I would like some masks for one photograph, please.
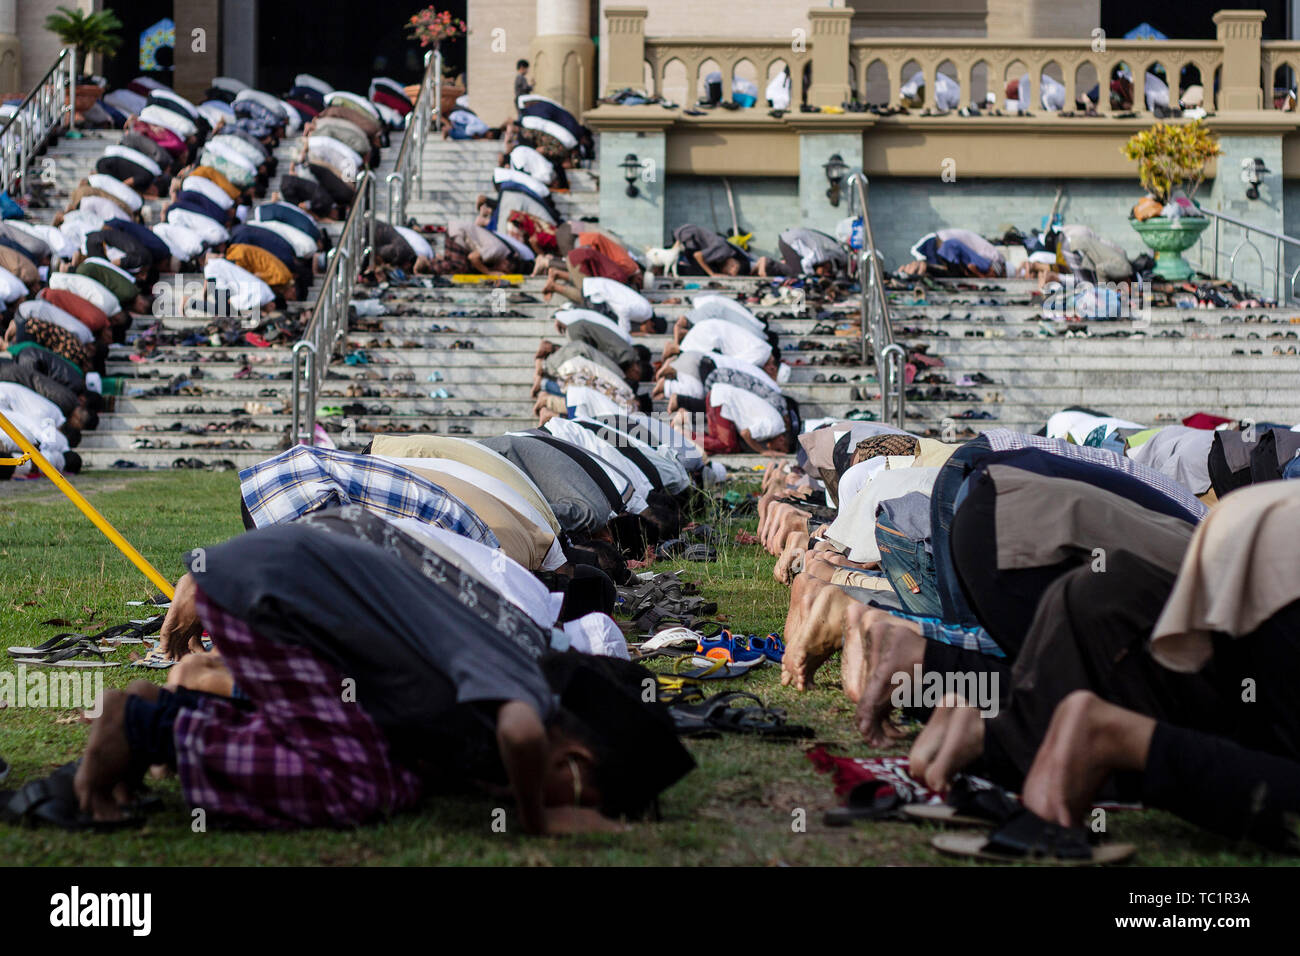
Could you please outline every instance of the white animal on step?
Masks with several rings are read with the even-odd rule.
[[[679,255],[683,247],[681,241],[676,241],[672,246],[665,248],[659,248],[645,247],[643,251],[647,260],[649,270],[653,272],[656,267],[661,267],[663,275],[668,276],[678,277],[678,267]]]

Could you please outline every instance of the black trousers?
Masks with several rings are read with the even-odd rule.
[[[980,623],[1012,662],[1017,656],[1044,590],[1060,576],[1078,566],[1081,559],[1072,559],[1043,568],[1000,570],[997,565],[996,508],[996,489],[992,479],[985,473],[972,476],[969,493],[954,515],[950,541],[951,553],[965,597]]]
[[[1281,610],[1255,632],[1236,640],[1216,635],[1212,660],[1196,674],[1177,673],[1162,666],[1147,652],[1147,640],[1174,584],[1175,573],[1127,552],[1112,553],[1105,574],[1083,566],[1061,577],[1044,593],[1025,644],[1013,668],[1010,700],[1001,714],[986,724],[982,770],[1005,787],[1020,788],[1058,705],[1071,692],[1085,688],[1112,703],[1157,720],[1145,771],[1139,775],[1122,775],[1109,782],[1104,796],[1139,800],[1224,834],[1276,844],[1283,838],[1282,813],[1300,811],[1300,705],[1292,691],[1300,675],[1300,601]]]

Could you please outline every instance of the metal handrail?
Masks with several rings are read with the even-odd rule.
[[[330,257],[321,290],[303,337],[293,348],[291,442],[315,445],[316,402],[333,355],[347,336],[350,303],[358,275],[370,262],[375,250],[376,217],[378,212],[378,178],[371,170],[363,170],[358,178],[356,196]],[[410,184],[422,185],[421,167],[425,141],[431,121],[432,69],[441,67],[441,59],[426,53],[426,67],[417,100],[404,133],[397,160],[398,171],[388,176],[388,219],[395,224],[403,223]],[[393,185],[395,177],[403,185],[395,206]]]
[[[407,204],[414,184],[417,194],[422,190],[423,155],[426,139],[440,106],[434,106],[434,100],[439,94],[442,61],[440,51],[431,51],[425,54],[425,70],[421,82],[421,89],[406,128],[393,171],[387,177],[387,216],[390,223],[397,225],[404,224]],[[395,184],[400,186],[395,199]]]
[[[1300,303],[1295,284],[1300,277],[1300,265],[1291,271],[1287,285],[1283,289],[1282,282],[1285,266],[1284,246],[1300,250],[1300,240],[1213,210],[1201,209],[1202,213],[1212,220],[1213,229],[1202,231],[1196,245],[1196,263],[1202,272],[1219,278],[1222,257],[1227,257],[1228,280],[1235,280],[1238,254],[1248,248],[1253,250],[1259,260],[1260,276],[1259,290],[1261,294],[1268,288],[1268,273],[1272,274],[1272,301],[1283,302],[1281,294],[1285,290],[1287,303]],[[1230,253],[1225,253],[1221,247],[1222,224],[1241,230],[1243,236]],[[1272,268],[1268,268],[1263,250],[1252,241],[1252,234],[1272,243]],[[1213,231],[1211,259],[1206,263],[1206,233]]]
[[[882,410],[881,421],[902,429],[904,418],[904,380],[905,350],[894,339],[880,251],[876,245],[869,216],[867,196],[868,179],[862,170],[855,170],[848,177],[851,219],[855,216],[855,208],[859,208],[862,225],[862,240],[858,255],[858,278],[861,291],[862,360],[865,365],[869,352],[874,358],[881,391]]]
[[[76,48],[69,46],[62,49],[46,73],[27,95],[0,132],[0,187],[12,194],[19,182],[26,191],[30,161],[56,128],[66,124],[70,131],[75,121]]]
[[[373,217],[376,205],[376,178],[370,170],[363,170],[358,178],[357,195],[335,246],[330,253],[330,260],[311,319],[301,339],[293,348],[293,386],[291,399],[293,415],[291,436],[293,443],[315,444],[316,401],[331,356],[346,334],[349,304],[359,271],[364,267],[373,251]],[[304,413],[300,387],[305,382],[306,408]],[[305,368],[300,365],[299,357],[304,354],[311,356]],[[305,417],[306,429],[300,428]]]

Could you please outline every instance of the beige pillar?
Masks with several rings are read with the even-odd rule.
[[[987,0],[986,13],[986,34],[988,38],[1007,40],[1039,38],[1068,38],[1091,37],[1091,31],[1100,26],[1100,0],[1076,0],[1066,4],[1058,0]]]
[[[850,24],[853,16],[852,8],[815,8],[808,10],[812,61],[812,83],[808,92],[808,104],[818,106],[839,106],[850,96],[849,69]]]
[[[609,95],[623,88],[641,89],[644,83],[645,35],[645,22],[648,12],[646,7],[610,7],[605,10],[607,25],[607,73],[603,87],[603,95]]]
[[[1030,37],[1029,24],[1025,0],[987,0],[986,25],[986,36],[992,39],[1007,40],[1025,39]]]
[[[208,89],[214,76],[220,75],[220,0],[174,0],[173,15],[176,33],[173,80],[176,92],[195,102],[202,101],[204,92]]]
[[[21,88],[21,49],[17,33],[17,0],[0,0],[0,92],[25,94],[27,91]]]
[[[595,49],[591,37],[589,0],[537,0],[537,34],[533,39],[530,57],[535,93],[553,99],[577,116],[594,103],[595,71]]]
[[[1217,27],[1217,37],[1223,48],[1223,62],[1217,106],[1218,112],[1255,111],[1263,108],[1261,81],[1261,52],[1262,24],[1266,16],[1265,12],[1256,10],[1221,10],[1212,17]]]

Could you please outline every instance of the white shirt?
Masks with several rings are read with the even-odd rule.
[[[227,241],[229,237],[229,233],[224,226],[209,217],[191,210],[180,208],[170,208],[166,217],[168,223],[180,226],[198,235],[202,242],[206,245],[218,245]]]
[[[135,190],[113,177],[104,174],[92,173],[87,178],[88,184],[93,188],[109,193],[118,198],[133,212],[137,212],[143,204],[143,199]],[[120,208],[115,214],[121,215]]]
[[[851,501],[862,487],[879,472],[889,469],[907,468],[912,466],[916,456],[906,455],[902,456],[877,456],[863,461],[848,468],[840,478],[838,486],[837,507],[843,507],[844,503]]]
[[[399,458],[379,455],[374,457],[391,462],[401,467],[443,474],[480,488],[510,507],[552,539],[551,546],[540,568],[546,571],[555,570],[567,561],[559,542],[546,518],[520,494],[506,483],[488,474],[456,460],[443,458]]]
[[[275,296],[269,285],[252,273],[226,259],[213,259],[204,266],[205,277],[214,279],[218,287],[227,289],[227,299],[231,307],[243,311],[252,312],[273,301]]]
[[[151,229],[167,246],[172,255],[181,260],[195,259],[203,250],[205,242],[199,232],[189,228],[180,222],[166,222],[153,225]]]
[[[257,165],[231,144],[238,138],[226,136],[217,136],[208,141],[203,150],[204,155],[210,153],[214,156],[223,159],[244,169],[250,177],[257,177]],[[200,163],[209,164],[201,155]]]
[[[689,322],[694,323],[711,319],[730,321],[761,337],[765,332],[765,326],[752,313],[737,301],[718,295],[711,294],[697,297],[692,302],[692,311],[685,316]]]
[[[564,396],[566,405],[576,417],[589,417],[607,415],[615,415],[628,411],[628,407],[617,402],[605,394],[588,386],[577,385],[567,388]]]
[[[765,89],[765,96],[771,103],[773,109],[784,110],[789,108],[791,97],[791,78],[783,71],[772,78]]]
[[[5,409],[0,405],[6,416],[22,435],[28,439],[54,467],[61,471],[66,467],[64,455],[69,449],[69,443],[51,418],[35,418],[13,409]],[[17,444],[4,431],[0,429],[0,452],[4,452],[4,457],[18,457],[21,453]],[[15,471],[15,476],[24,477],[36,467],[29,461]]]
[[[144,168],[153,176],[158,177],[162,172],[161,167],[150,157],[134,149],[118,144],[107,146],[105,155],[123,158]]]
[[[842,500],[838,516],[826,531],[825,538],[847,550],[850,560],[861,563],[879,562],[880,555],[876,542],[876,513],[881,502],[895,499],[913,491],[918,491],[927,495],[931,493],[940,468],[912,468],[878,470],[864,483],[851,500],[846,497]]]
[[[0,268],[0,299],[6,306],[15,300],[28,296],[28,290],[26,286],[17,276],[5,269]]]
[[[538,197],[543,199],[549,197],[550,193],[547,185],[524,171],[508,167],[495,167],[493,171],[493,179],[495,184],[499,185],[506,182],[513,182],[525,187]]]
[[[510,154],[509,160],[512,167],[525,173],[548,187],[554,179],[554,167],[552,163],[531,147],[525,145],[515,146]]]
[[[97,196],[87,196],[82,198],[76,211],[84,213],[88,225],[92,220],[95,224],[90,231],[100,228],[107,221],[118,218],[122,218],[124,214],[120,206],[105,197]],[[68,217],[65,215],[65,223]]]
[[[362,165],[362,159],[351,149],[339,140],[320,134],[307,137],[307,154],[309,161],[317,162],[335,168],[348,182],[355,181]]]
[[[116,296],[107,288],[91,277],[69,272],[53,272],[49,278],[49,285],[51,289],[70,292],[90,302],[110,317],[121,312],[121,306]]]
[[[935,78],[936,87],[934,101],[935,106],[942,110],[952,110],[960,107],[961,91],[960,85],[952,78],[939,71]],[[910,76],[900,89],[900,94],[905,98],[909,99],[916,98],[921,90],[926,84],[924,73],[918,70]]]
[[[695,324],[684,337],[680,345],[682,351],[716,352],[742,359],[756,365],[761,365],[771,358],[772,349],[766,340],[730,322],[719,320],[707,320]]]
[[[697,470],[703,465],[703,455],[699,448],[691,442],[687,436],[662,419],[650,417],[639,412],[621,413],[619,418],[623,420],[636,432],[632,436],[649,445],[653,445],[660,454],[680,460],[689,472]]]
[[[80,320],[66,311],[43,299],[35,299],[18,303],[18,314],[24,318],[35,318],[52,323],[68,331],[84,344],[91,344],[94,340],[94,335]]]
[[[555,321],[562,327],[566,327],[571,323],[581,321],[600,325],[615,333],[630,345],[632,341],[630,334],[621,328],[618,323],[603,314],[586,309],[576,308],[565,308],[557,311],[554,316]]]
[[[13,412],[26,417],[39,424],[48,420],[54,423],[55,428],[63,425],[67,419],[54,403],[26,387],[16,383],[0,382],[0,411]]]
[[[666,490],[673,494],[683,491],[690,485],[690,480],[685,468],[676,456],[654,447],[624,430],[619,429],[607,423],[593,418],[580,416],[576,420],[588,422],[601,427],[603,435],[614,437],[619,446],[635,448],[641,452],[654,466]]]
[[[211,140],[240,154],[256,168],[266,161],[266,154],[256,146],[244,139],[230,133],[223,132],[214,136]]]
[[[711,406],[721,408],[723,416],[733,422],[738,430],[747,430],[754,441],[765,441],[776,437],[786,430],[785,422],[779,412],[769,403],[747,391],[724,383],[714,384],[707,395]]]
[[[636,514],[643,512],[648,506],[647,496],[653,489],[649,479],[613,445],[575,422],[554,417],[543,427],[556,437],[581,447],[592,455],[610,477],[619,493],[623,495],[630,484],[633,494],[627,503],[627,511]]]
[[[733,369],[749,375],[759,380],[775,391],[781,392],[780,386],[759,366],[741,359],[717,353],[706,356],[712,361],[716,367]]]
[[[427,239],[414,230],[404,226],[397,225],[393,227],[407,243],[418,257],[423,257],[431,259],[434,257],[434,251]]]
[[[211,180],[201,176],[189,175],[181,183],[181,190],[197,192],[217,205],[224,210],[228,210],[233,207],[234,201],[227,193]]]
[[[1061,439],[1070,438],[1077,444],[1083,444],[1091,432],[1100,426],[1106,426],[1106,437],[1118,428],[1143,428],[1143,425],[1117,418],[1095,416],[1080,412],[1059,412],[1050,417],[1047,424],[1047,437]]]
[[[69,259],[77,252],[77,247],[71,246],[64,234],[56,228],[47,224],[30,223],[22,220],[9,220],[8,224],[20,229],[45,242],[51,248],[51,254],[54,258]]]
[[[190,120],[178,113],[157,105],[149,105],[140,111],[139,116],[140,120],[151,125],[164,128],[176,134],[179,138],[184,139],[195,135],[197,131],[196,125]]]
[[[450,547],[482,580],[544,628],[552,627],[561,609],[563,595],[549,592],[539,579],[500,549],[491,547],[415,518],[388,519],[394,526],[419,539],[430,541],[433,550],[440,552]]]
[[[267,219],[265,220],[254,220],[253,224],[260,228],[264,228],[278,235],[291,245],[295,256],[301,258],[313,255],[318,249],[316,241],[306,233],[286,222]]]
[[[613,279],[601,277],[589,277],[582,280],[582,293],[585,299],[597,304],[607,305],[617,315],[620,328],[626,333],[630,333],[632,322],[641,323],[653,318],[653,308],[650,302],[630,287]]]

